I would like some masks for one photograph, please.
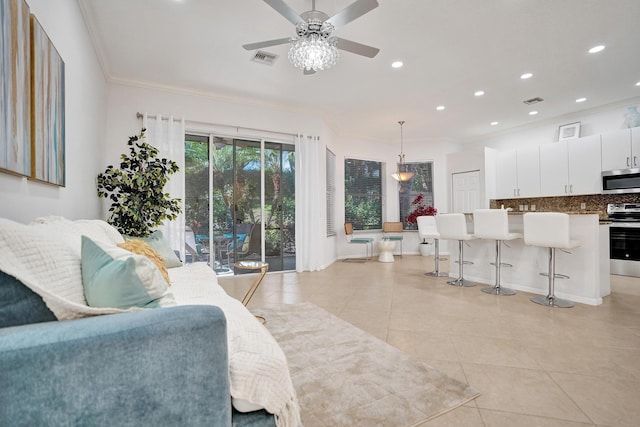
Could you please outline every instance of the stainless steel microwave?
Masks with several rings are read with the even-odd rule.
[[[612,194],[627,193],[640,192],[640,168],[633,169],[627,169],[607,171],[602,171],[602,194]]]

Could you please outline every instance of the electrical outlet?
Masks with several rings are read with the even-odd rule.
[[[586,208],[586,203],[581,203],[580,205],[580,209],[583,210],[587,209]]]

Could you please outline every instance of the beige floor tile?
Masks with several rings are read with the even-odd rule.
[[[367,332],[383,330],[385,331],[385,336],[388,329],[389,319],[389,311],[359,310],[345,308],[338,313],[340,318]]]
[[[592,347],[587,345],[576,346],[573,342],[529,349],[532,357],[536,359],[542,368],[550,372],[560,372],[593,376],[640,380],[640,350]]]
[[[448,412],[430,421],[419,425],[419,427],[458,427],[462,426],[469,427],[484,427],[485,425],[477,408],[463,406]]]
[[[421,331],[407,331],[390,329],[386,340],[392,345],[399,349],[420,359],[428,362],[432,360],[441,360],[459,362],[457,352],[449,335],[444,333]]]
[[[516,368],[539,369],[540,365],[536,361],[531,355],[528,348],[523,345],[520,341],[507,338],[499,338],[479,336],[463,335],[452,335],[452,340],[458,355],[461,362],[489,365],[514,367]]]
[[[480,413],[486,426],[493,427],[516,427],[520,426],[533,427],[584,427],[593,426],[593,423],[585,423],[535,416],[512,413],[508,412],[480,409]]]
[[[553,379],[583,410],[593,422],[602,425],[621,426],[640,426],[640,381],[628,380],[609,377],[594,377],[561,373],[550,373]]]
[[[433,269],[433,258],[406,255],[391,263],[350,263],[338,261],[319,272],[269,272],[249,307],[276,307],[284,303],[311,302],[480,391],[480,397],[424,425],[577,427],[583,425],[622,426],[640,425],[640,279],[612,275],[612,295],[605,297],[601,306],[578,304],[572,309],[552,309],[529,302],[530,294],[520,291],[513,297],[499,297],[481,292],[482,285],[471,288],[459,288],[445,284],[449,277],[438,278],[423,275]],[[252,275],[236,277],[220,277],[219,282],[230,295],[240,300],[254,279]],[[449,262],[442,262],[440,271],[449,271]]]
[[[482,393],[477,399],[478,408],[496,410],[508,410],[515,413],[540,416],[580,422],[591,422],[584,413],[544,371],[527,369],[482,365],[463,363],[463,368],[470,384]]]

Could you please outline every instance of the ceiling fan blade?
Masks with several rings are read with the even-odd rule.
[[[379,6],[377,0],[357,0],[325,21],[326,22],[332,24],[334,28],[338,28],[358,18]]]
[[[248,44],[243,45],[242,47],[247,50],[254,50],[266,47],[274,46],[289,43],[291,40],[291,38],[280,38],[282,39],[277,39],[266,41]]]
[[[339,49],[347,51],[356,54],[371,58],[375,57],[379,53],[380,49],[348,40],[337,37],[337,46]]]
[[[279,13],[289,21],[295,25],[305,22],[298,13],[285,3],[281,0],[263,0]]]

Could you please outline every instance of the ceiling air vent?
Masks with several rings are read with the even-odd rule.
[[[535,97],[524,101],[523,102],[528,105],[532,105],[543,101],[543,99],[539,97]]]
[[[278,57],[278,55],[258,50],[251,59],[251,61],[267,65],[273,65],[273,64]]]

